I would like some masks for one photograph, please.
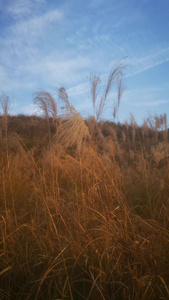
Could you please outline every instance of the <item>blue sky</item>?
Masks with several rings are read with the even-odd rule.
[[[115,61],[124,58],[126,66],[124,82],[126,89],[123,95],[118,116],[118,121],[123,122],[129,118],[131,112],[140,125],[149,113],[154,114],[169,113],[169,0],[63,0],[0,0],[0,91],[8,94],[12,102],[11,113],[16,114],[30,114],[35,113],[36,109],[33,104],[33,93],[39,89],[44,89],[52,93],[57,101],[56,89],[63,86],[66,88],[70,101],[85,118],[93,114],[89,80],[90,73],[103,75],[103,83]],[[102,118],[112,119],[113,100],[116,93],[112,91]]]

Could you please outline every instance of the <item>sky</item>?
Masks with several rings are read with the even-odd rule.
[[[10,114],[24,114],[28,115],[38,113],[37,108],[33,103],[34,93],[41,89],[50,92],[59,104],[57,97],[57,88],[65,87],[71,104],[86,118],[93,114],[92,99],[90,85],[90,74],[100,75],[102,80],[100,93],[104,88],[106,80],[115,63],[121,59],[126,66],[123,80],[125,88],[120,104],[117,121],[122,123],[130,118],[131,113],[139,125],[150,115],[167,113],[169,120],[169,0],[62,0],[0,0],[0,93],[5,93],[11,99]],[[113,108],[116,97],[116,90],[112,89],[101,118],[113,120]],[[100,98],[98,94],[98,104]]]

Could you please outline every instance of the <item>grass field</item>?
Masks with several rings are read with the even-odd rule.
[[[56,103],[50,94],[42,91],[35,96],[35,101],[42,109],[45,117],[8,116],[7,109],[0,118],[1,125],[0,140],[0,299],[20,300],[25,299],[53,300],[66,299],[98,299],[102,300],[119,299],[141,300],[154,299],[169,299],[169,136],[166,123],[166,115],[159,117],[149,117],[142,127],[138,127],[132,115],[131,122],[122,125],[115,122],[101,121],[101,114],[106,98],[101,98],[100,105],[94,116],[84,120],[70,104],[65,89],[61,88],[58,94],[64,102],[63,116],[58,117]],[[93,102],[95,106],[95,96],[94,85],[97,89],[97,78],[93,77]],[[122,91],[121,82],[118,87],[118,100]],[[115,117],[118,109],[118,102],[113,112]]]

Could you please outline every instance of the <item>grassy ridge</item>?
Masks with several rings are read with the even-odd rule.
[[[102,112],[96,109],[96,116],[85,121],[70,104],[65,90],[61,88],[58,95],[64,102],[64,114],[58,118],[56,102],[48,92],[41,92],[35,96],[35,102],[41,106],[45,118],[19,116],[15,117],[9,117],[6,110],[1,118],[0,157],[0,299],[37,299],[41,300],[46,299],[52,300],[57,299],[125,299],[135,300],[146,299],[169,299],[169,275],[168,271],[169,261],[169,148],[166,124],[166,116],[150,118],[139,129],[132,115],[130,124],[123,125],[99,120]],[[99,109],[102,110],[106,97],[106,92],[100,102]],[[96,88],[99,81],[95,76],[92,81]],[[95,105],[96,99],[96,92],[93,87],[93,99]],[[119,82],[119,93],[123,90]],[[110,84],[112,77],[110,76],[108,83]]]
[[[72,131],[68,131],[68,140],[64,140],[60,129],[53,136],[51,131],[51,140],[47,141],[48,129],[44,127],[44,139],[39,150],[38,130],[34,131],[34,136],[29,136],[32,132],[32,118],[22,117],[8,119],[8,124],[10,128],[10,122],[27,122],[27,127],[23,128],[20,136],[13,133],[13,125],[9,130],[7,139],[2,135],[1,142],[1,169],[0,180],[1,232],[0,255],[1,272],[0,291],[1,299],[161,299],[167,299],[169,295],[168,287],[169,283],[168,271],[169,259],[169,170],[167,162],[161,166],[160,162],[167,157],[168,145],[163,139],[163,132],[159,133],[157,144],[155,135],[151,129],[146,144],[140,143],[138,137],[143,140],[140,136],[143,129],[137,129],[134,142],[129,132],[133,129],[111,124],[96,124],[93,134],[93,120],[90,119],[83,124],[85,135],[81,137],[79,146],[79,132],[83,133],[82,128],[78,129],[74,137],[69,136]],[[69,120],[60,125],[64,133],[78,122],[78,118]],[[40,118],[34,118],[37,128],[42,129],[44,120]],[[69,146],[69,139],[74,141]]]

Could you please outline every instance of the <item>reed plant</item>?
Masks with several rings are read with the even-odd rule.
[[[154,161],[158,151],[164,157],[168,155],[166,143],[160,147],[160,135],[154,141],[154,134],[151,141],[151,128],[145,134],[145,124],[139,133],[139,127],[128,123],[123,127],[114,123],[99,125],[99,118],[93,119],[100,131],[97,140],[90,133],[90,123],[86,122],[70,103],[66,90],[62,88],[56,92],[63,103],[63,114],[58,118],[55,99],[46,91],[36,95],[35,101],[42,109],[47,120],[48,142],[39,150],[35,149],[38,145],[31,148],[26,146],[25,137],[9,132],[8,137],[8,159],[6,159],[6,149],[3,145],[3,136],[0,146],[0,270],[0,299],[31,299],[40,300],[47,299],[51,300],[58,299],[103,299],[107,300],[116,299],[130,300],[169,299],[169,279],[168,275],[169,257],[169,170],[167,165],[161,169]],[[54,132],[51,131],[51,117],[55,123]],[[95,86],[99,81],[95,77]],[[100,108],[104,107],[103,99]]]

